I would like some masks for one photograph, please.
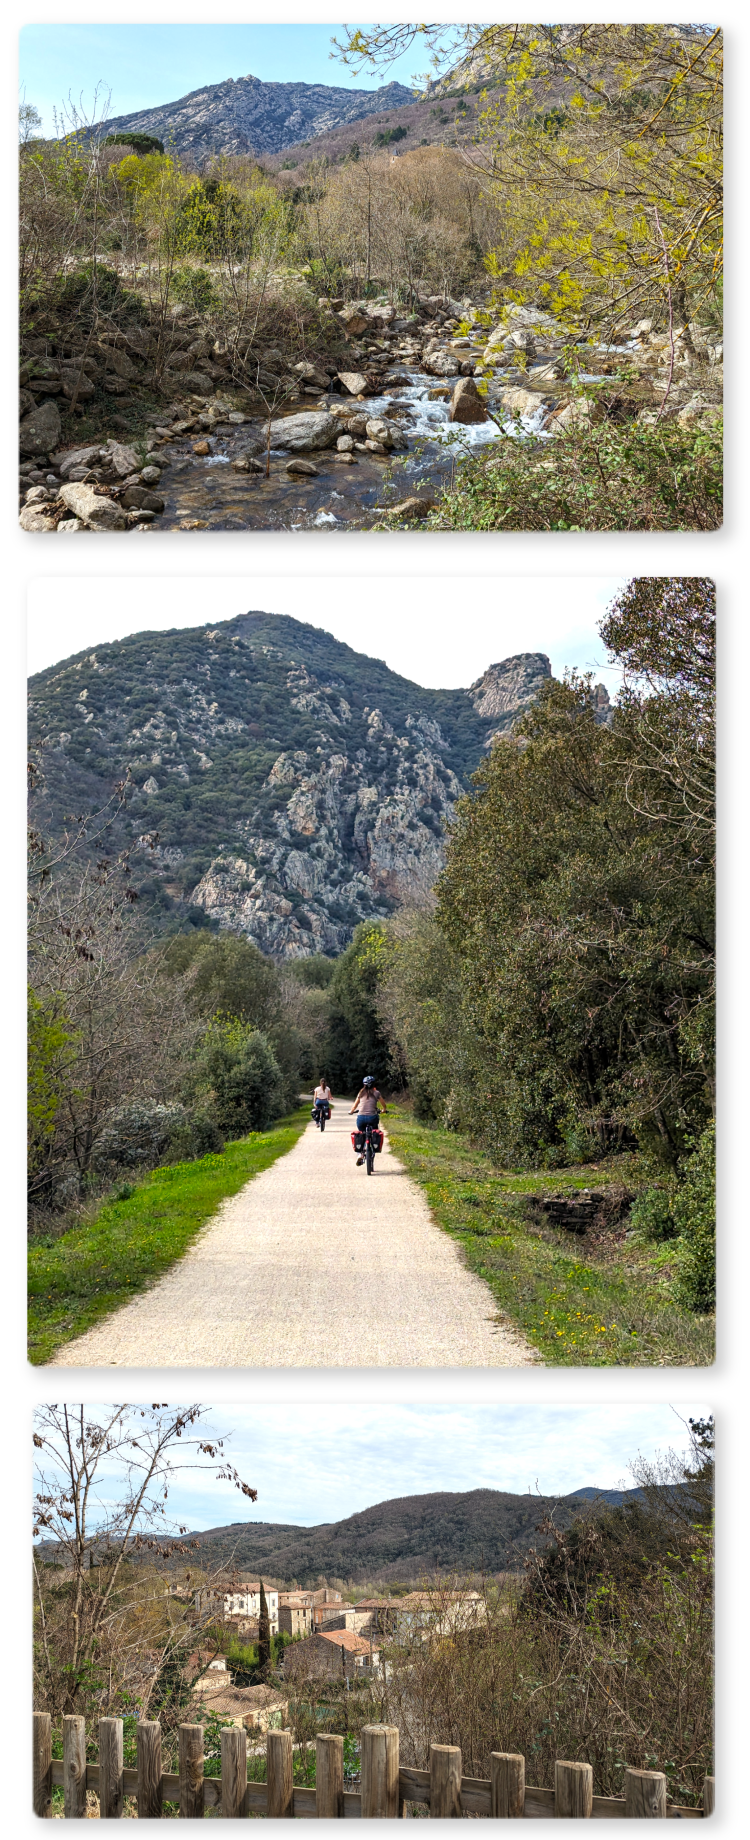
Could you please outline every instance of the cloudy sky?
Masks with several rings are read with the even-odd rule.
[[[285,614],[322,628],[367,655],[384,659],[391,669],[424,686],[448,688],[469,685],[491,664],[518,651],[543,651],[550,657],[553,673],[560,677],[566,667],[593,671],[615,695],[621,672],[609,663],[597,628],[610,602],[624,584],[625,577],[496,576],[466,578],[448,571],[430,577],[390,573],[387,568],[371,573],[317,577],[297,574],[214,578],[203,576],[54,578],[31,581],[28,598],[28,666],[30,674],[77,653],[136,632],[216,623],[253,609]]]
[[[54,110],[60,111],[70,95],[90,115],[97,87],[111,93],[108,115],[117,116],[164,104],[202,87],[251,74],[266,82],[302,82],[371,90],[394,80],[406,85],[427,68],[428,58],[419,44],[396,60],[384,76],[366,72],[357,75],[332,56],[331,38],[343,39],[345,27],[326,24],[149,24],[140,22],[129,24],[60,24],[26,25],[20,35],[20,71],[23,96],[42,114],[44,133],[54,134]]]
[[[259,1490],[254,1507],[228,1485],[193,1470],[178,1479],[170,1497],[170,1513],[196,1530],[246,1520],[312,1525],[339,1520],[378,1502],[400,1496],[441,1491],[459,1492],[482,1487],[521,1493],[566,1494],[585,1486],[634,1487],[628,1466],[640,1454],[649,1457],[669,1447],[687,1449],[686,1419],[708,1415],[706,1405],[559,1406],[377,1406],[302,1404],[212,1407],[205,1424],[227,1438],[227,1455],[244,1480]],[[179,1447],[181,1456],[190,1460],[189,1450]]]

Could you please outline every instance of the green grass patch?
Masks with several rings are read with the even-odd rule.
[[[38,1366],[52,1361],[57,1350],[155,1283],[186,1252],[219,1205],[292,1148],[310,1119],[309,1108],[300,1108],[270,1129],[226,1145],[222,1153],[153,1170],[134,1187],[129,1184],[97,1206],[89,1218],[53,1242],[29,1248],[29,1361]]]
[[[619,1157],[577,1168],[508,1174],[495,1170],[489,1159],[458,1134],[418,1125],[407,1113],[390,1111],[387,1123],[393,1147],[411,1177],[424,1188],[435,1221],[461,1243],[469,1267],[489,1285],[500,1312],[522,1332],[548,1366],[659,1366],[708,1365],[714,1360],[714,1319],[685,1310],[674,1298],[674,1246],[642,1245],[616,1238],[589,1254],[570,1232],[530,1221],[524,1199],[531,1194],[636,1183],[637,1158]]]

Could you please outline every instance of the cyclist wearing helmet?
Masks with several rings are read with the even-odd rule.
[[[375,1083],[374,1076],[365,1076],[356,1099],[350,1110],[350,1114],[357,1113],[357,1130],[361,1131],[378,1119],[380,1110],[387,1112],[387,1106]],[[358,1165],[363,1162],[363,1155],[358,1155],[357,1160]]]

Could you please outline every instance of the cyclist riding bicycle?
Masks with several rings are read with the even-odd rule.
[[[331,1090],[327,1083],[325,1076],[321,1076],[313,1095],[313,1112],[317,1126],[330,1115],[332,1096]]]
[[[375,1083],[374,1076],[365,1076],[354,1103],[350,1109],[350,1115],[357,1113],[357,1131],[362,1132],[378,1120],[380,1110],[387,1113],[387,1106]],[[361,1165],[364,1159],[363,1153],[357,1156],[357,1166]]]

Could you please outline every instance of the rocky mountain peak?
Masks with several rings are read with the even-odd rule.
[[[521,653],[489,666],[481,678],[469,687],[468,694],[477,713],[485,720],[493,720],[496,732],[507,732],[539,692],[543,683],[552,676],[549,657],[542,653]]]

